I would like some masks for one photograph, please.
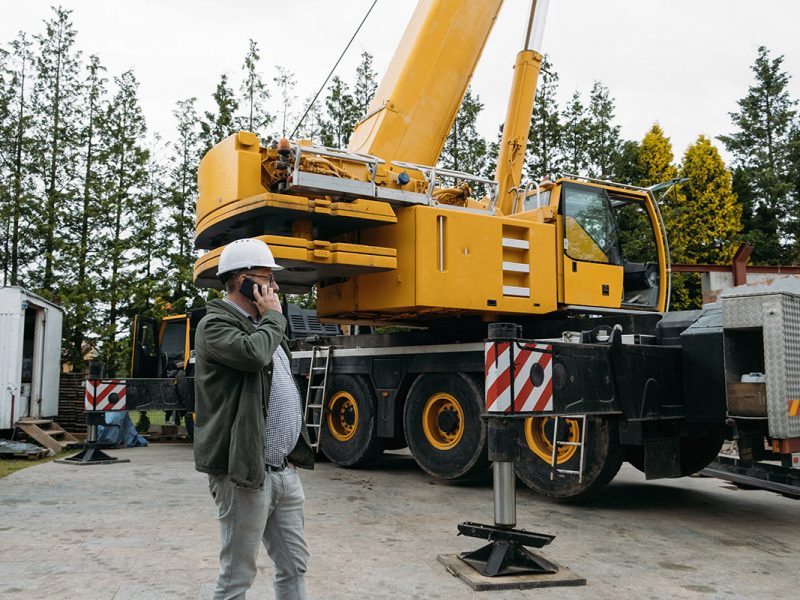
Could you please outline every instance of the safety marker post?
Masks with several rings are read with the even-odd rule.
[[[85,442],[78,447],[84,448],[81,452],[74,456],[55,461],[62,464],[81,465],[117,464],[130,462],[130,459],[122,459],[108,455],[102,450],[111,447],[107,442],[98,442],[97,437],[99,425],[110,426],[105,423],[105,413],[114,410],[125,410],[125,384],[117,380],[103,380],[103,363],[90,363],[88,378],[85,383],[84,401],[87,423],[87,436]]]
[[[523,421],[531,414],[514,412],[514,368],[513,349],[521,337],[521,326],[507,323],[489,324],[487,348],[493,344],[504,344],[509,354],[507,380],[510,386],[511,410],[502,412],[488,411],[481,417],[487,419],[488,447],[489,460],[493,461],[493,489],[494,525],[465,522],[458,524],[458,534],[488,540],[488,544],[474,551],[453,555],[442,555],[437,558],[449,571],[463,580],[475,590],[532,588],[539,587],[585,585],[587,581],[569,570],[527,549],[526,547],[540,548],[552,542],[556,536],[516,528],[516,480],[514,463],[519,457]],[[492,354],[497,361],[499,353],[495,350]]]

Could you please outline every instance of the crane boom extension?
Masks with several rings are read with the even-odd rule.
[[[493,0],[466,2],[422,0],[418,4],[364,118],[357,124],[348,147],[352,151],[378,156],[387,161],[397,160],[424,165],[434,165],[437,161],[503,1]]]

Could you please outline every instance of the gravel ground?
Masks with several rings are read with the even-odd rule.
[[[626,465],[611,485],[592,501],[580,505],[549,502],[521,487],[518,491],[518,527],[559,536],[543,553],[588,580],[587,587],[513,591],[475,592],[445,570],[435,557],[477,548],[481,541],[455,536],[460,521],[492,522],[492,492],[489,478],[469,485],[444,485],[422,473],[407,453],[389,453],[371,470],[344,470],[322,462],[313,472],[301,472],[306,494],[306,533],[313,554],[307,582],[311,599],[505,599],[792,598],[800,587],[800,502],[762,491],[744,491],[718,480],[698,478],[646,482],[639,472]],[[78,467],[54,463],[43,464],[0,479],[0,598],[48,599],[210,599],[217,568],[217,530],[214,505],[208,493],[206,477],[194,470],[189,444],[154,444],[149,447],[111,452],[132,462],[110,466]],[[270,565],[262,549],[259,575],[249,598],[272,598]]]

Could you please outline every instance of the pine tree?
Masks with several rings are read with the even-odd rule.
[[[241,120],[241,128],[261,135],[265,139],[269,127],[275,119],[267,110],[266,104],[270,96],[269,91],[258,70],[258,65],[261,58],[257,42],[250,38],[248,52],[245,57],[243,66],[244,78],[241,87],[241,91],[243,99],[242,103],[244,111]]]
[[[277,74],[273,79],[273,81],[279,89],[281,94],[281,137],[286,137],[287,133],[287,119],[291,117],[290,109],[292,104],[296,99],[294,91],[296,84],[296,79],[293,72],[280,66],[276,67]]]
[[[321,134],[324,145],[340,148],[346,147],[356,121],[356,112],[353,98],[346,83],[339,76],[333,76],[330,90],[325,102],[327,110],[327,117],[323,124]]]
[[[204,154],[215,145],[237,131],[237,121],[236,114],[239,105],[232,90],[229,85],[227,74],[222,74],[214,92],[212,96],[216,107],[216,112],[204,112],[205,119],[201,123],[201,138],[204,146],[201,154]]]
[[[185,311],[198,301],[197,291],[192,284],[192,273],[196,256],[192,242],[194,231],[194,200],[197,196],[197,169],[201,156],[201,149],[197,142],[197,133],[201,124],[196,109],[196,97],[178,102],[173,113],[176,119],[177,139],[170,146],[170,157],[166,176],[167,182],[165,198],[166,209],[163,246],[166,251],[164,259],[164,269],[166,278],[171,287],[166,293],[166,297],[174,310]]]
[[[742,228],[741,220],[742,208],[733,190],[731,174],[726,168],[717,150],[705,136],[701,135],[694,144],[687,149],[679,175],[689,179],[683,187],[684,193],[670,196],[665,218],[673,262],[691,264],[729,264],[738,245],[734,242]],[[700,281],[697,275],[679,274],[673,277],[672,304],[674,309],[698,308],[701,304]]]
[[[17,285],[23,283],[22,270],[32,256],[34,249],[31,215],[35,213],[32,175],[33,171],[32,153],[34,144],[32,129],[33,120],[32,105],[30,98],[33,64],[31,49],[32,44],[23,32],[11,44],[11,51],[6,58],[7,63],[3,78],[7,86],[4,94],[6,110],[5,117],[1,123],[0,165],[2,165],[4,185],[0,191],[3,195],[4,237],[3,268],[3,285]]]
[[[131,319],[136,315],[162,317],[165,312],[165,305],[161,300],[167,292],[168,285],[172,282],[165,275],[163,267],[164,248],[161,243],[165,221],[164,206],[164,199],[167,194],[165,182],[165,169],[163,158],[166,149],[159,134],[153,134],[140,155],[143,168],[141,187],[136,194],[131,195],[132,204],[136,227],[131,236],[131,263],[132,273],[130,303],[126,315]]]
[[[110,103],[104,118],[103,146],[100,157],[107,169],[105,185],[105,208],[107,216],[103,246],[104,272],[103,303],[106,307],[102,332],[103,344],[100,352],[110,374],[121,372],[128,349],[125,336],[128,328],[129,309],[133,297],[137,274],[142,265],[141,252],[137,250],[144,229],[149,229],[148,216],[143,210],[142,195],[148,184],[146,168],[148,153],[142,145],[146,129],[144,120],[137,96],[138,82],[130,70],[115,78],[117,91]]]
[[[298,125],[294,138],[308,140],[318,144],[322,144],[322,134],[325,121],[325,117],[319,105],[319,102],[311,103],[314,98],[313,94],[304,101],[303,106],[308,107],[304,118]]]
[[[595,82],[591,90],[588,111],[588,122],[589,140],[587,151],[589,176],[604,179],[610,179],[613,175],[613,166],[617,163],[620,150],[620,126],[614,124],[615,113],[614,100],[610,98],[608,89],[599,82]]]
[[[99,161],[98,154],[100,121],[105,110],[106,79],[103,75],[105,70],[97,56],[91,56],[87,68],[81,103],[83,110],[80,124],[79,139],[82,150],[80,154],[82,170],[81,201],[72,219],[67,221],[72,231],[70,238],[75,241],[65,249],[67,261],[74,269],[74,282],[62,291],[62,303],[71,308],[65,312],[64,335],[65,342],[64,353],[68,362],[78,371],[83,370],[86,351],[87,334],[97,330],[98,324],[97,320],[98,280],[94,262],[98,258],[99,242],[94,232],[100,227],[104,217],[99,200],[103,193],[101,171],[104,166]]]
[[[368,51],[363,51],[361,55],[361,61],[356,70],[356,81],[354,85],[353,96],[353,109],[357,119],[361,119],[367,114],[370,103],[378,87],[377,74],[374,70],[373,65],[373,57]]]
[[[790,134],[789,155],[789,162],[791,166],[790,175],[793,188],[789,198],[788,212],[789,216],[788,221],[785,225],[787,234],[794,242],[790,253],[787,258],[792,264],[800,264],[800,229],[800,121],[795,121]]]
[[[561,150],[563,157],[563,167],[568,173],[576,175],[585,175],[589,167],[589,145],[591,136],[590,125],[590,120],[585,107],[578,91],[575,91],[564,111],[562,119]]]
[[[472,89],[468,88],[459,110],[446,140],[438,163],[444,168],[478,175],[483,172],[486,163],[487,145],[486,140],[478,133],[475,125],[478,116],[484,107],[478,96],[473,94]]]
[[[792,204],[790,195],[793,188],[791,159],[792,127],[796,114],[795,107],[798,102],[790,97],[788,89],[789,75],[782,70],[783,56],[772,59],[767,48],[761,46],[752,69],[756,79],[746,95],[738,101],[739,111],[730,114],[736,132],[719,138],[734,157],[734,166],[739,173],[735,179],[739,196],[748,203],[745,207],[745,238],[754,243],[753,261],[782,264],[792,255],[786,249],[792,248],[795,242],[791,225],[793,217],[790,212]]]
[[[76,32],[70,19],[71,12],[57,6],[51,19],[45,22],[45,33],[35,36],[38,45],[36,58],[37,76],[34,90],[39,166],[45,198],[44,213],[40,226],[42,243],[43,272],[39,281],[42,293],[54,298],[57,254],[69,240],[62,237],[68,232],[61,231],[64,216],[70,214],[71,207],[64,204],[77,195],[71,184],[77,178],[73,167],[76,163],[77,141],[77,113],[80,94],[80,54],[75,47]]]
[[[612,180],[621,183],[632,185],[642,179],[643,175],[640,169],[639,165],[641,146],[636,140],[626,140],[621,143],[619,152],[614,162]]]
[[[528,139],[527,156],[525,170],[530,180],[538,181],[545,175],[552,176],[561,170],[561,125],[557,97],[559,76],[553,69],[548,57],[544,56],[541,66]]]
[[[666,137],[663,130],[659,124],[655,123],[644,137],[639,148],[637,158],[639,177],[635,183],[640,186],[647,187],[672,179],[676,178],[678,173],[677,168],[673,165],[674,157],[670,139]]]

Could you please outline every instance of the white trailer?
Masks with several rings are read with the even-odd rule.
[[[20,287],[0,287],[0,430],[12,429],[21,417],[46,418],[57,416],[60,371],[62,321],[62,311],[58,306]]]

